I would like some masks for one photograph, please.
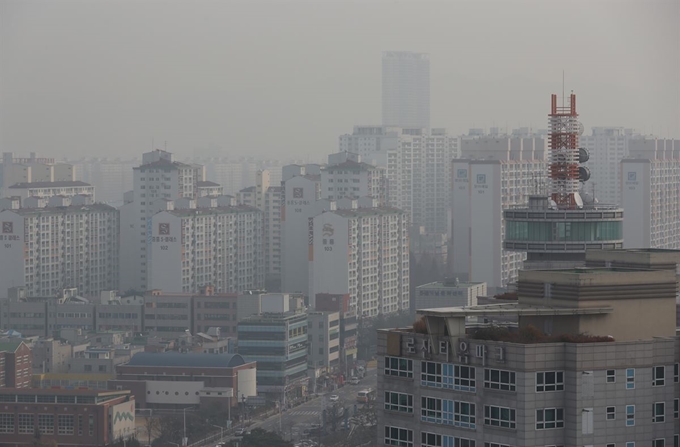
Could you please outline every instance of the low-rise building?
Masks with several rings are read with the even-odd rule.
[[[340,321],[340,340],[339,344],[340,350],[340,368],[348,377],[357,360],[357,348],[358,320],[356,311],[350,308],[350,301],[348,293],[344,295],[316,294],[316,310],[321,311],[338,312]]]
[[[461,282],[456,279],[448,279],[442,282],[434,282],[417,286],[415,293],[415,309],[424,309],[444,307],[471,306],[477,305],[477,297],[487,295],[487,287],[485,282]]]
[[[31,386],[32,368],[32,356],[31,351],[27,344],[20,340],[18,341],[12,341],[0,342],[0,388],[26,388]]]
[[[338,312],[309,311],[308,314],[308,367],[316,371],[331,372],[337,369],[340,364],[340,320]]]

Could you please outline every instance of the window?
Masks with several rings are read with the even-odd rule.
[[[616,444],[614,443],[610,443],[606,444],[606,447],[616,447]]]
[[[477,441],[466,438],[454,437],[445,435],[443,438],[443,447],[475,447]]]
[[[476,391],[475,367],[466,366],[458,365],[454,365],[454,389],[458,390],[467,391]]]
[[[665,402],[657,402],[653,404],[653,422],[657,422],[656,423],[665,421]]]
[[[680,399],[676,398],[675,400],[674,398],[674,418],[677,419],[679,418],[679,407]]]
[[[33,434],[35,431],[34,419],[33,414],[18,414],[18,430],[19,434]]]
[[[37,427],[41,434],[50,434],[50,435],[54,433],[54,415],[50,414],[38,414],[38,427]]]
[[[627,405],[626,408],[626,426],[634,426],[635,424],[635,406],[633,405]]]
[[[398,411],[400,412],[413,413],[413,396],[409,394],[387,391],[385,391],[385,399],[384,406],[385,410]]]
[[[606,382],[609,383],[615,383],[616,381],[616,371],[612,369],[613,370],[607,370],[606,373]]]
[[[398,427],[385,426],[385,430],[384,443],[387,445],[391,445],[401,447],[413,447],[413,431]]]
[[[74,435],[74,426],[75,424],[73,415],[58,415],[58,434],[63,435]]]
[[[675,436],[674,434],[674,447],[680,447],[680,435],[676,434]]]
[[[426,432],[421,432],[421,447],[442,447],[442,436],[439,434],[430,433]]]
[[[634,389],[635,387],[635,369],[626,369],[626,389]]]
[[[422,361],[421,364],[421,385],[423,386],[442,387],[442,364],[440,363]]]
[[[675,363],[674,366],[674,383],[678,383],[680,381],[679,366],[680,365],[679,363]]]
[[[476,405],[473,403],[458,401],[454,401],[454,426],[462,427],[467,428],[476,428],[476,422],[475,411]]]
[[[657,366],[653,367],[653,381],[652,386],[663,386],[665,383],[665,367],[663,366]]]
[[[437,423],[442,423],[442,400],[440,399],[422,396],[421,401],[421,420],[426,422]]]
[[[384,374],[392,376],[400,377],[413,378],[413,361],[409,359],[393,357],[385,357],[385,365]]]
[[[536,372],[536,392],[543,392],[560,391],[564,389],[564,372],[547,371],[549,372]]]
[[[513,429],[516,427],[515,416],[515,409],[503,407],[491,406],[486,406],[484,406],[484,424],[487,425]]]
[[[511,447],[511,446],[506,444],[502,444],[491,442],[485,442],[484,445],[484,447]]]
[[[14,414],[8,413],[0,413],[0,433],[15,433],[14,424]]]
[[[635,447],[635,442],[626,442],[626,447]]]
[[[516,377],[515,372],[493,369],[484,369],[484,388],[508,391],[516,391]]]
[[[616,418],[616,408],[613,406],[609,406],[611,407],[606,407],[606,419],[609,420],[615,420]]]
[[[664,438],[661,438],[653,440],[653,442],[652,446],[655,447],[665,447],[665,440]]]
[[[423,361],[421,364],[421,385],[439,388],[443,388],[474,392],[476,390],[475,367]]]
[[[563,409],[551,408],[546,409],[542,409],[536,410],[536,429],[539,430],[546,429],[563,428],[564,426]]]

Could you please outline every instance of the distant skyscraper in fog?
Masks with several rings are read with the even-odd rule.
[[[383,53],[382,60],[382,117],[383,125],[405,127],[411,127],[430,128],[430,70],[429,55],[424,53],[400,52],[388,51]]]

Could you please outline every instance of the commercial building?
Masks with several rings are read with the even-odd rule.
[[[175,203],[175,208],[159,212],[150,217],[148,252],[148,289],[161,289],[174,293],[198,293],[202,287],[211,286],[218,293],[234,293],[264,287],[263,230],[262,213],[255,208],[224,203],[221,196],[216,198],[208,197],[199,198],[197,208],[192,202],[180,208]]]
[[[144,291],[149,289],[148,283],[149,279],[148,263],[150,247],[152,241],[151,228],[151,219],[154,213],[167,208],[166,202],[170,202],[181,198],[196,199],[198,195],[198,182],[205,180],[204,168],[174,161],[173,154],[160,150],[143,153],[142,165],[134,168],[133,181],[133,191],[126,194],[125,204],[120,207],[120,290]]]
[[[135,397],[137,408],[166,409],[179,409],[195,406],[202,408],[208,408],[216,404],[223,409],[229,409],[238,405],[240,397],[256,396],[256,362],[248,361],[238,354],[177,353],[173,352],[157,353],[136,353],[129,362],[118,366],[116,380],[108,382],[110,387],[130,389]]]
[[[32,356],[31,349],[22,341],[8,341],[4,342],[0,342],[0,389],[5,388],[27,388],[31,386],[32,368]]]
[[[103,204],[73,205],[68,198],[63,198],[64,206],[48,206],[40,208],[22,208],[0,211],[2,227],[0,250],[0,290],[4,291],[11,287],[25,287],[29,296],[56,296],[65,288],[78,288],[85,296],[97,296],[102,290],[118,290],[119,241],[119,214],[115,208]]]
[[[121,439],[132,437],[136,434],[135,421],[135,402],[129,391],[106,391],[79,389],[75,390],[42,389],[0,389],[0,434],[5,445],[30,445],[36,442],[36,430],[40,433],[41,440],[52,440],[59,445],[80,446],[86,447],[100,445],[107,445]]]
[[[358,154],[366,162],[373,165],[386,168],[388,205],[401,209],[407,213],[410,224],[416,227],[423,227],[426,233],[448,234],[449,224],[449,212],[451,208],[451,195],[450,186],[451,170],[450,161],[459,156],[460,138],[450,134],[444,129],[404,128],[380,126],[355,126],[352,134],[342,135],[339,140],[339,150]]]
[[[274,401],[285,401],[290,398],[303,395],[308,382],[307,374],[308,358],[308,317],[304,312],[289,311],[285,312],[265,313],[251,316],[239,321],[238,328],[238,353],[250,362],[257,362],[257,394]]]
[[[676,334],[675,305],[677,282],[675,271],[662,271],[611,268],[520,271],[517,303],[422,310],[424,323],[412,328],[378,330],[378,441],[388,445],[419,446],[580,446],[639,445],[672,446],[678,443],[678,415],[680,339]],[[476,329],[464,325],[467,317],[492,317],[513,315],[519,318],[519,333],[498,326]]]
[[[622,160],[619,166],[624,175],[620,182],[621,194],[621,202],[626,212],[623,224],[623,238],[625,248],[651,248],[680,249],[680,140],[648,139],[634,139],[629,141],[629,157]]]
[[[321,194],[324,199],[337,200],[344,198],[356,199],[369,196],[377,199],[381,206],[387,205],[387,187],[386,170],[363,162],[361,156],[354,153],[342,152],[329,155],[328,160],[328,165],[321,169]]]
[[[350,371],[355,365],[357,358],[357,352],[358,322],[356,310],[350,308],[350,298],[348,294],[341,295],[323,294],[317,294],[315,300],[316,310],[324,312],[338,312],[340,323],[340,342],[339,340],[340,353],[339,357],[340,363],[340,369],[349,377]]]
[[[318,371],[330,372],[336,370],[340,365],[340,320],[338,312],[309,311],[308,314],[308,338],[309,342],[308,353],[308,368]]]
[[[404,212],[394,208],[378,207],[376,199],[362,198],[358,200],[341,199],[338,203],[338,209],[324,212],[309,220],[309,287],[310,307],[315,307],[314,299],[319,294],[349,295],[350,309],[355,310],[360,317],[369,317],[398,312],[409,308],[409,253],[407,220]]]
[[[523,137],[488,135],[468,137],[462,140],[462,158],[452,162],[452,195],[451,250],[453,275],[466,281],[483,282],[493,291],[516,281],[517,273],[526,257],[525,253],[504,250],[505,226],[502,210],[513,206],[526,204],[529,196],[546,191],[548,167],[546,139],[537,136]]]
[[[400,51],[385,51],[382,56],[382,117],[383,125],[406,127],[413,127],[430,128],[430,68],[429,55],[425,53],[419,53]]]
[[[425,309],[447,307],[456,307],[473,306],[477,305],[477,298],[487,296],[487,286],[484,282],[472,283],[461,282],[456,279],[448,279],[442,282],[434,282],[417,286],[415,292],[415,309]]]

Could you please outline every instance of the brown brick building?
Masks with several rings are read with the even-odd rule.
[[[32,354],[30,349],[23,341],[11,341],[9,342],[0,342],[0,388],[25,388],[31,386],[32,374]]]
[[[64,389],[4,388],[0,390],[0,445],[4,447],[12,447],[32,444],[36,439],[36,432],[40,432],[41,442],[53,440],[60,446],[104,446],[118,439],[133,436],[135,432],[135,423],[134,398],[129,391],[68,390]]]

